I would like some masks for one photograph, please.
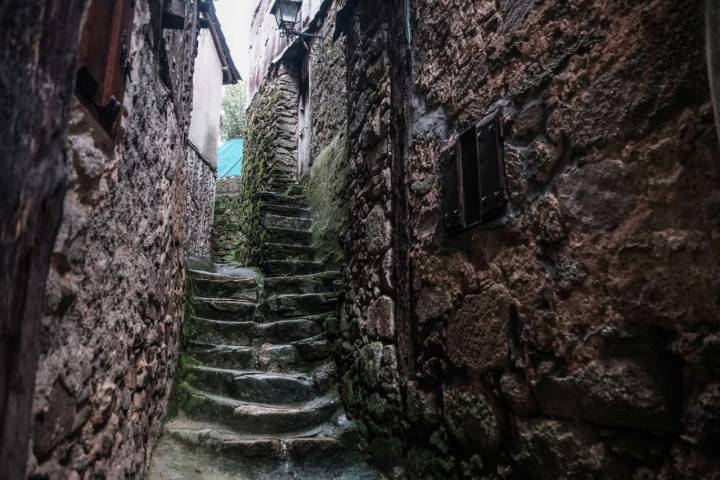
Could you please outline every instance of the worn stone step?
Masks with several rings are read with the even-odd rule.
[[[194,360],[200,364],[210,366],[221,368],[236,369],[249,369],[256,368],[257,364],[257,348],[249,346],[240,346],[206,343],[198,342],[193,340],[188,343],[187,354]]]
[[[301,373],[271,373],[249,370],[233,370],[197,365],[188,368],[192,386],[204,391],[210,392],[234,399],[259,403],[288,404],[308,401],[325,392],[320,389],[321,385],[316,384],[312,376]]]
[[[249,321],[254,319],[258,304],[242,300],[218,298],[198,297],[193,297],[192,302],[193,310],[196,315],[206,319],[217,320]]]
[[[309,246],[312,240],[312,233],[308,230],[300,230],[275,227],[265,227],[267,234],[267,241],[270,243],[297,244],[295,245]]]
[[[386,478],[370,467],[355,446],[338,450],[336,442],[320,441],[325,437],[292,439],[274,442],[270,439],[279,439],[281,435],[241,435],[237,438],[226,434],[212,434],[213,429],[227,431],[227,427],[206,427],[194,431],[172,432],[167,427],[154,452],[148,475],[148,480],[239,480],[243,479],[270,480],[377,480]],[[281,437],[295,437],[300,434],[288,434]]]
[[[204,448],[230,458],[264,458],[300,460],[322,459],[328,455],[334,455],[344,448],[344,439],[352,435],[352,427],[343,427],[328,423],[306,431],[275,436],[239,434],[222,425],[182,418],[169,421],[165,427],[165,432],[172,437],[192,447]]]
[[[298,348],[293,343],[281,344],[266,343],[253,346],[242,346],[206,343],[195,341],[189,341],[187,352],[188,356],[199,365],[236,370],[257,370],[267,372],[286,372],[290,371],[307,372],[313,371],[329,358],[330,349],[328,341],[324,340],[319,341],[310,339],[313,345],[309,346],[301,342],[300,348],[308,359],[303,358]]]
[[[203,343],[244,346],[260,345],[264,343],[289,343],[316,336],[322,332],[322,328],[316,321],[302,318],[283,320],[265,323],[213,320],[197,317],[192,317],[192,337],[195,341]]]
[[[334,312],[338,301],[338,294],[333,292],[324,292],[320,293],[290,294],[276,294],[266,299],[257,311],[259,316],[273,318],[284,317],[286,318],[325,313]]]
[[[304,430],[321,424],[329,420],[338,409],[339,402],[335,393],[302,403],[274,405],[241,401],[195,389],[186,385],[181,385],[186,394],[186,400],[182,409],[190,418],[200,420],[220,423],[232,429],[252,434],[280,434]]]
[[[258,201],[273,204],[297,207],[307,207],[306,203],[304,199],[300,197],[286,195],[274,192],[256,192],[255,197]]]
[[[265,294],[270,295],[286,293],[289,294],[299,294],[325,292],[331,292],[337,290],[336,283],[341,279],[341,275],[339,271],[325,271],[312,274],[287,276],[269,277],[264,279],[262,287]]]
[[[305,207],[262,202],[259,205],[261,212],[290,217],[303,218],[310,218],[311,214],[311,210]]]
[[[289,216],[284,216],[273,214],[265,214],[263,220],[263,225],[267,227],[273,227],[305,231],[310,229],[312,222],[309,218],[301,218]]]
[[[226,298],[246,301],[251,302],[257,301],[258,295],[258,287],[256,279],[250,279],[236,278],[217,275],[197,275],[191,274],[190,276],[193,293],[197,296],[202,297]]]
[[[269,260],[264,262],[264,270],[268,276],[293,275],[303,275],[321,272],[323,268],[322,262],[295,260]]]
[[[280,260],[295,259],[311,261],[315,255],[315,251],[312,247],[301,245],[286,244],[272,243],[267,243],[265,246],[265,258],[272,260]]]
[[[288,195],[302,197],[306,194],[305,193],[303,189],[299,184],[295,183],[289,190],[287,193]]]
[[[329,342],[325,341],[325,349],[320,343],[316,343],[314,351],[308,346],[303,343],[299,348],[294,344],[281,345],[275,344],[265,344],[259,347],[257,362],[257,368],[269,371],[288,371],[289,369],[304,370],[311,369],[319,363],[325,361],[329,358],[330,350]],[[325,356],[319,355],[325,351]]]
[[[307,338],[294,342],[294,345],[302,359],[309,362],[319,361],[329,357],[331,350],[330,344],[323,334],[321,334],[315,337]]]

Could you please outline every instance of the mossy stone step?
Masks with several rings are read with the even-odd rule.
[[[322,263],[314,261],[290,260],[269,260],[264,262],[264,270],[268,276],[295,275],[302,275],[316,273],[320,272],[323,268]]]
[[[271,373],[255,371],[224,369],[198,365],[188,368],[189,378],[192,386],[204,391],[209,391],[233,399],[261,403],[288,404],[308,401],[325,392],[320,389],[323,385],[316,384],[312,376],[300,373],[291,374],[285,373]]]
[[[336,393],[301,403],[276,405],[240,401],[195,389],[186,385],[181,385],[186,394],[186,400],[181,409],[187,416],[193,419],[221,423],[232,429],[251,434],[281,434],[305,430],[328,421],[338,409],[339,403]]]
[[[198,317],[192,317],[193,338],[196,342],[228,345],[243,346],[261,345],[265,343],[277,343],[284,344],[316,336],[322,332],[322,328],[316,321],[302,318],[284,320],[266,323],[227,321],[206,319]]]

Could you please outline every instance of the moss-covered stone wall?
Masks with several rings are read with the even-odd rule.
[[[235,256],[243,242],[243,238],[240,224],[242,181],[242,177],[223,178],[218,180],[216,189],[212,245],[213,251],[213,258],[217,261],[235,261]]]
[[[323,22],[319,32],[322,36],[315,47],[317,54],[309,57],[311,83],[312,120],[311,167],[302,179],[313,221],[313,246],[317,252],[318,259],[330,267],[337,268],[345,262],[340,240],[347,230],[349,215],[347,153],[347,97],[345,83],[345,36],[334,37],[339,2],[329,2],[329,6],[321,12]]]
[[[246,265],[262,265],[264,232],[258,203],[255,199],[257,192],[270,191],[282,192],[287,188],[288,182],[295,179],[297,147],[297,82],[291,71],[282,65],[277,65],[262,85],[252,101],[247,114],[247,124],[241,189],[235,193],[220,197],[216,206],[216,217],[216,231],[223,231],[226,235],[216,250],[216,256],[236,261]]]

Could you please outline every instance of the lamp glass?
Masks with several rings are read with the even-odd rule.
[[[278,26],[282,28],[286,26],[289,27],[294,25],[297,21],[297,17],[302,4],[302,2],[297,0],[277,0],[273,8],[272,12],[276,19]]]

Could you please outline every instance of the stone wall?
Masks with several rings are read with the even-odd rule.
[[[237,219],[239,233],[236,250],[231,253],[231,257],[243,264],[250,265],[261,265],[263,260],[263,250],[264,231],[258,205],[255,200],[257,192],[268,191],[284,192],[288,185],[295,180],[297,148],[297,108],[298,86],[294,70],[282,64],[277,64],[269,74],[253,99],[247,112],[247,122],[243,165],[242,186],[240,194]]]
[[[239,251],[244,242],[241,231],[239,220],[241,211],[241,205],[242,177],[230,177],[217,180],[214,210],[214,221],[212,231],[212,257],[218,261],[230,261],[234,260],[235,253]]]
[[[403,400],[401,395],[396,336],[396,304],[398,297],[396,263],[393,247],[394,236],[392,178],[393,149],[390,125],[391,119],[391,55],[389,17],[392,13],[393,4],[378,2],[356,2],[351,25],[346,32],[346,84],[348,100],[347,139],[349,190],[350,227],[343,241],[347,261],[346,272],[347,295],[340,309],[340,322],[334,352],[339,365],[341,394],[348,412],[362,423],[363,429],[363,449],[367,450],[378,464],[388,471],[401,469],[404,459],[402,442]]]
[[[184,307],[184,251],[187,186],[186,143],[192,87],[196,11],[193,3],[188,3],[188,30],[162,34],[159,30],[162,2],[135,2],[135,17],[122,122],[117,141],[113,141],[78,102],[72,110],[68,143],[69,179],[62,226],[53,252],[40,335],[40,358],[34,401],[34,432],[30,460],[34,479],[143,478],[149,453],[160,430],[178,354],[178,338]]]
[[[52,248],[62,220],[62,201],[65,195],[66,169],[65,141],[74,82],[74,72],[86,0],[4,0],[0,9],[0,64],[3,73],[0,91],[0,177],[0,360],[0,462],[3,477],[15,479],[25,477],[28,446],[31,436],[31,410],[38,356],[37,337]]]
[[[402,456],[410,478],[717,478],[719,460],[711,447],[719,437],[720,386],[717,382],[718,305],[720,234],[718,218],[720,163],[703,52],[703,2],[658,0],[636,4],[612,0],[568,2],[494,2],[414,0],[409,24],[414,44],[411,59],[404,58],[404,29],[398,17],[404,2],[356,2],[348,28],[347,69],[351,228],[346,240],[349,288],[336,349],[343,374],[342,393],[353,415],[363,420],[369,449],[390,471]],[[502,219],[451,238],[443,230],[440,200],[441,152],[460,130],[500,106],[508,129],[505,147],[510,206]]]
[[[206,161],[202,155],[189,140],[186,157],[187,167],[187,193],[185,220],[186,229],[185,242],[185,252],[187,256],[210,257],[212,252],[215,198],[216,194],[216,168]]]
[[[324,37],[315,41],[320,45],[312,45],[316,52],[309,57],[310,83],[310,99],[312,106],[311,167],[301,180],[312,212],[313,246],[316,250],[319,259],[330,267],[336,267],[344,263],[344,255],[339,241],[345,234],[348,227],[349,211],[347,153],[347,96],[345,84],[345,36],[335,38],[336,16],[339,6],[339,2],[333,2],[326,11],[321,12],[319,22],[322,26],[318,33]]]

